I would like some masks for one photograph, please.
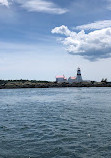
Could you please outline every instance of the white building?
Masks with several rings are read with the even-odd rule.
[[[76,77],[69,77],[68,82],[71,83],[76,82]]]
[[[63,75],[64,76],[56,76],[56,82],[60,83],[65,82],[67,82],[67,78]]]
[[[75,77],[69,77],[68,79],[68,83],[74,83],[77,82],[75,83],[85,82],[82,80],[81,71],[79,67],[77,70],[77,76]],[[63,75],[64,76],[56,76],[56,82],[60,83],[65,82],[67,82],[67,78]]]
[[[75,77],[69,77],[68,82],[71,83],[75,83],[73,82],[79,83],[83,81],[82,79],[80,67],[79,69],[78,67],[77,72],[77,76]]]
[[[77,70],[77,73],[76,82],[79,82],[77,83],[84,81],[82,80],[81,71],[79,67]]]

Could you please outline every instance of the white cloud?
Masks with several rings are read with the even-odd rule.
[[[67,9],[58,7],[57,5],[52,2],[44,0],[25,0],[27,1],[21,0],[17,0],[18,3],[21,4],[21,8],[22,7],[28,10],[28,11],[37,12],[42,12],[54,14],[63,14],[67,12],[68,10]]]
[[[101,21],[97,21],[93,23],[82,25],[76,27],[73,29],[83,30],[81,29],[86,30],[99,29],[108,28],[106,27],[111,27],[111,20],[105,20]]]
[[[56,33],[63,34],[67,37],[62,37],[61,41],[66,48],[69,53],[73,55],[78,55],[83,56],[91,60],[96,60],[100,58],[106,58],[111,56],[111,27],[99,30],[93,31],[89,33],[86,34],[83,30],[78,33],[71,31],[65,26],[59,26],[61,27],[57,27],[52,30],[52,33]],[[60,28],[65,28],[64,30]],[[67,31],[69,32],[67,35]]]
[[[63,14],[67,12],[68,12],[68,10],[64,8],[61,8],[54,3],[50,1],[42,0],[16,0],[13,2],[20,4],[21,7],[26,9],[27,10],[31,12],[41,12],[53,14]],[[9,3],[12,4],[13,0],[0,0],[0,5],[3,5],[9,7]]]
[[[9,6],[8,0],[0,0],[0,5],[3,5],[7,7]]]
[[[56,27],[50,32],[54,33],[63,34],[67,36],[68,36],[72,33],[71,32],[68,28],[69,27],[63,25],[59,27]]]

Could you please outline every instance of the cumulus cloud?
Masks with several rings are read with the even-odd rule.
[[[67,12],[68,10],[67,9],[58,7],[56,4],[50,1],[42,0],[17,0],[17,1],[21,6],[22,7],[28,10],[28,11],[35,12],[43,12],[53,14],[63,14]]]
[[[0,0],[0,5],[3,5],[7,7],[9,6],[8,0]]]
[[[97,29],[101,29],[109,27],[111,27],[111,20],[104,20],[102,21],[97,21],[93,23],[82,25],[76,27],[73,29],[83,30],[81,29],[86,30],[90,30]]]
[[[61,27],[57,27],[52,30],[52,33],[55,33],[65,35],[60,40],[65,47],[68,52],[73,55],[78,55],[83,56],[83,57],[93,61],[98,59],[111,57],[111,27],[102,29],[101,30],[97,30],[87,33],[83,30],[78,33],[74,32],[75,31],[71,31],[65,26],[59,26]]]
[[[67,36],[70,36],[71,32],[68,28],[67,26],[62,25],[62,26],[54,28],[51,32],[54,33],[63,34]]]

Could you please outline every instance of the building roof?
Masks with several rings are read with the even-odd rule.
[[[70,77],[70,79],[76,79],[76,77]]]
[[[56,76],[56,78],[64,78],[65,80],[65,76]]]
[[[65,80],[67,80],[67,79],[64,75],[62,76],[56,76],[56,79],[61,78]]]

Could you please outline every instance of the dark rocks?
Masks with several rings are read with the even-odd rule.
[[[89,83],[89,82],[73,83],[72,84],[66,83],[62,83],[52,82],[44,81],[28,80],[0,80],[0,89],[7,89],[22,88],[55,88],[70,87],[111,87],[111,82],[94,82],[94,81]]]

